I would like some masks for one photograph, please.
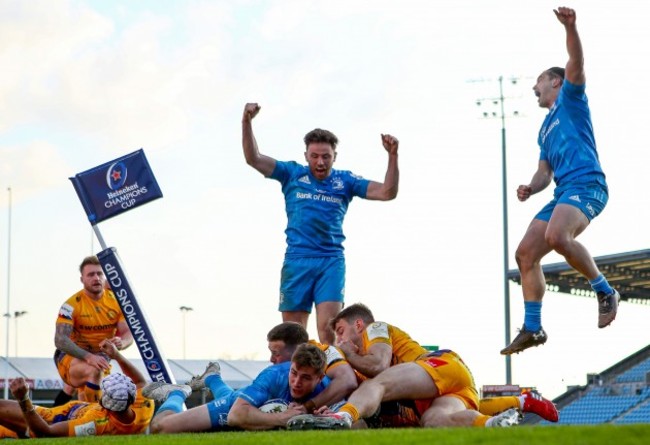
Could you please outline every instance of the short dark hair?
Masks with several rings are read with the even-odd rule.
[[[298,346],[292,356],[291,362],[300,367],[310,367],[316,370],[320,375],[324,374],[327,363],[327,358],[325,354],[321,349],[314,345],[305,343]]]
[[[347,321],[348,323],[352,323],[356,320],[359,319],[363,320],[365,324],[369,324],[375,321],[374,316],[369,308],[365,305],[361,303],[356,303],[347,307],[341,311],[333,318],[329,322],[329,327],[333,330],[335,330],[335,326],[338,321],[343,320]]]
[[[89,256],[83,259],[83,260],[79,267],[79,271],[83,274],[83,270],[86,265],[101,265],[97,257],[93,255],[94,256]]]
[[[304,142],[307,148],[311,143],[329,143],[335,151],[339,141],[336,135],[329,131],[323,129],[317,128],[307,133],[304,137]]]
[[[300,324],[296,322],[283,322],[270,330],[267,335],[267,342],[276,341],[283,341],[286,346],[296,346],[300,344],[307,343],[309,340],[309,335],[304,327]]]
[[[565,69],[560,67],[550,67],[546,72],[552,77],[557,77],[561,79],[562,80],[564,80],[565,76]]]

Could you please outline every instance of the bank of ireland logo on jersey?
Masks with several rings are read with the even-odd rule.
[[[94,224],[155,199],[163,196],[142,149],[137,151],[78,174],[70,178],[91,223]]]

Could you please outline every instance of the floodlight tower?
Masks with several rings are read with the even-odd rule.
[[[519,117],[520,113],[514,109],[509,116],[505,111],[504,80],[504,76],[499,76],[497,80],[499,87],[499,93],[498,97],[486,98],[480,98],[476,100],[476,105],[482,108],[484,104],[492,109],[484,109],[482,114],[485,119],[501,119],[501,152],[502,196],[503,240],[503,275],[504,297],[504,311],[505,345],[509,345],[511,341],[510,298],[508,273],[509,269],[508,224],[508,209],[507,162],[506,139],[506,117]],[[505,355],[506,371],[506,384],[512,384],[512,374],[511,359],[510,355]],[[519,77],[512,77],[508,79],[512,85],[516,85],[519,81]]]
[[[11,314],[10,311],[10,290],[11,262],[11,223],[12,201],[12,191],[11,187],[7,187],[8,197],[8,226],[7,231],[8,235],[7,240],[7,274],[6,281],[7,285],[6,296],[6,312],[4,315],[6,323],[5,363],[4,392],[4,399],[8,400],[9,396],[8,392],[9,388],[9,326]]]

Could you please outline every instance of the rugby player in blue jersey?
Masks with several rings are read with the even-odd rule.
[[[210,362],[203,375],[195,377],[187,385],[169,384],[162,382],[154,382],[145,387],[143,394],[162,403],[151,423],[151,433],[171,433],[232,430],[237,429],[257,430],[284,427],[289,419],[295,415],[313,412],[314,408],[333,401],[339,401],[356,387],[348,389],[343,396],[337,391],[328,391],[334,386],[339,386],[347,380],[340,372],[350,365],[332,356],[333,351],[324,352],[322,346],[304,343],[293,345],[279,340],[280,335],[297,340],[296,333],[300,335],[300,341],[307,341],[307,332],[297,323],[284,323],[269,331],[269,346],[273,351],[295,349],[290,361],[281,361],[263,370],[249,386],[235,391],[226,384],[221,377],[219,364]],[[212,393],[214,400],[184,411],[183,404],[192,391],[208,387]],[[264,412],[259,408],[268,401],[278,399],[289,405],[285,412]],[[304,333],[304,337],[298,332],[289,325],[294,325]],[[328,376],[333,369],[332,380],[325,376],[326,368]],[[349,371],[354,379],[354,374],[350,367]],[[281,351],[279,357],[286,356]]]
[[[517,194],[519,201],[526,201],[530,196],[543,190],[554,180],[556,185],[553,199],[538,213],[530,224],[516,252],[516,258],[520,272],[525,308],[524,325],[512,343],[502,350],[500,354],[509,355],[546,342],[548,337],[541,324],[541,308],[545,287],[545,281],[540,261],[550,251],[555,251],[564,256],[568,264],[589,280],[598,300],[598,328],[605,328],[615,319],[620,297],[599,270],[589,252],[576,239],[587,227],[592,219],[602,212],[608,201],[608,187],[599,161],[585,89],[585,77],[583,51],[576,25],[576,15],[573,9],[561,7],[553,12],[566,31],[566,45],[569,58],[565,68],[554,67],[545,71],[539,76],[533,89],[538,99],[539,106],[549,110],[539,133],[538,142],[541,151],[538,168],[529,184],[519,186]]]
[[[388,166],[383,183],[366,180],[348,171],[333,169],[338,141],[337,137],[329,131],[321,129],[312,130],[304,137],[306,166],[293,162],[282,162],[260,153],[252,129],[252,120],[258,113],[261,107],[256,103],[247,103],[244,109],[242,120],[242,143],[246,162],[266,177],[279,181],[282,185],[288,222],[286,230],[287,246],[281,276],[279,310],[282,314],[283,321],[296,321],[306,327],[312,305],[316,306],[316,318],[319,340],[326,344],[333,344],[334,336],[328,326],[329,319],[335,316],[343,307],[345,280],[345,263],[342,244],[345,238],[341,227],[349,204],[353,197],[384,201],[393,200],[397,196],[399,179],[398,160],[398,139],[385,133],[381,135],[382,143],[388,154]]]

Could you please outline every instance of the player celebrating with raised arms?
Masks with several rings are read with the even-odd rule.
[[[304,136],[306,166],[293,162],[281,162],[260,153],[252,129],[252,119],[261,111],[257,103],[247,103],[244,109],[242,120],[242,143],[246,162],[266,177],[280,181],[285,198],[288,225],[285,231],[287,238],[287,247],[281,277],[279,309],[282,313],[283,321],[296,321],[306,327],[310,312],[315,304],[319,339],[322,343],[333,344],[333,333],[328,328],[328,321],[339,312],[343,305],[345,281],[345,263],[342,244],[345,238],[341,228],[350,201],[356,196],[366,199],[388,201],[397,197],[399,177],[398,164],[398,139],[385,133],[381,135],[382,144],[388,155],[388,166],[383,183],[366,180],[348,171],[332,169],[337,153],[338,138],[329,131],[317,128]]]
[[[615,319],[620,296],[601,273],[588,251],[576,239],[587,227],[592,219],[601,213],[608,201],[608,187],[599,161],[585,89],[585,77],[583,51],[576,25],[576,15],[573,9],[561,7],[553,11],[566,32],[566,43],[569,59],[565,68],[553,67],[545,71],[539,76],[533,89],[538,99],[539,106],[549,110],[539,133],[538,142],[541,151],[538,168],[529,184],[519,186],[517,194],[519,201],[525,201],[532,195],[545,189],[553,178],[556,184],[553,199],[538,213],[530,224],[516,252],[516,258],[521,275],[525,310],[525,320],[522,328],[512,343],[502,350],[500,354],[509,355],[546,342],[548,337],[541,324],[541,309],[545,288],[545,280],[540,262],[545,255],[554,250],[564,256],[570,266],[587,278],[597,296],[598,304],[598,328],[605,328]]]

